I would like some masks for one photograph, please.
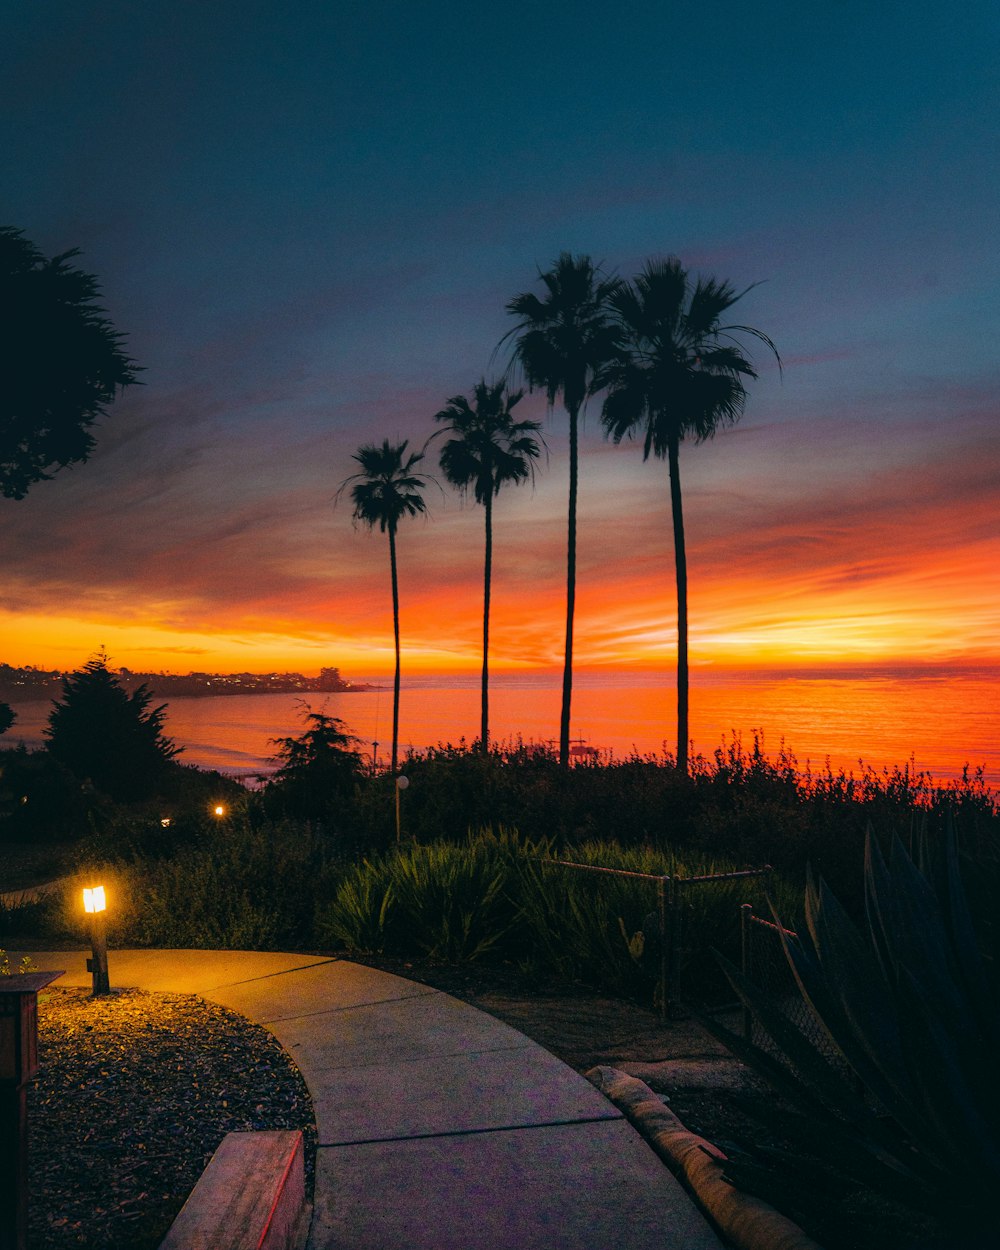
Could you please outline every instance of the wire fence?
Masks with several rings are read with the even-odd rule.
[[[796,941],[798,933],[754,914],[752,904],[746,903],[740,907],[741,969],[745,977],[767,993],[770,1000],[819,1052],[839,1066],[844,1065],[842,1056],[802,995],[785,953],[783,937]],[[770,1053],[780,1053],[767,1033],[748,1010],[743,1011],[743,1032],[747,1039]]]
[[[655,894],[655,911],[646,916],[642,931],[646,957],[652,956],[656,963],[654,1003],[663,1018],[681,1013],[685,994],[685,973],[690,958],[695,952],[689,939],[689,926],[685,922],[691,907],[689,895],[697,888],[750,879],[764,880],[770,877],[773,868],[768,867],[685,877],[645,873],[563,860],[548,859],[540,862],[546,865],[576,872],[647,882]]]

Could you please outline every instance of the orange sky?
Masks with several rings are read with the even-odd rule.
[[[1000,664],[1000,543],[990,439],[976,443],[977,430],[939,448],[934,462],[915,463],[911,439],[877,458],[856,444],[855,422],[827,429],[829,464],[823,477],[806,433],[791,426],[749,424],[682,455],[689,557],[692,664],[722,667],[778,667],[918,663]],[[137,670],[224,671],[289,669],[312,673],[329,663],[356,677],[391,673],[393,648],[386,537],[352,527],[348,505],[333,509],[332,491],[289,489],[262,502],[207,495],[202,517],[191,515],[184,475],[151,509],[147,481],[134,481],[113,503],[115,446],[92,464],[41,487],[24,502],[5,503],[9,606],[0,612],[6,662],[72,669],[103,645],[116,663]],[[636,446],[610,447],[588,426],[581,475],[576,661],[578,666],[669,667],[675,659],[673,559],[663,463],[643,464]],[[545,427],[552,454],[535,487],[506,493],[497,504],[491,657],[494,670],[559,666],[562,658],[566,469],[559,415]],[[399,537],[404,672],[476,671],[480,663],[482,510],[430,489],[430,517],[404,522]],[[196,474],[204,490],[210,464]]]

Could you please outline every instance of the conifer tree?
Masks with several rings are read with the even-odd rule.
[[[129,695],[108,667],[108,656],[102,651],[80,670],[64,677],[61,700],[54,701],[45,732],[48,752],[80,778],[89,780],[95,788],[120,802],[133,801],[151,797],[180,748],[162,733],[166,704],[151,709],[153,694],[144,683]]]

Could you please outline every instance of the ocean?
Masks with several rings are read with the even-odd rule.
[[[772,759],[782,747],[793,753],[801,767],[854,770],[911,764],[941,783],[960,776],[964,767],[983,768],[989,784],[1000,790],[1000,668],[882,669],[845,674],[834,671],[695,672],[691,686],[691,735],[695,751],[708,756],[725,740],[738,736],[748,748],[756,732]],[[184,751],[180,761],[246,778],[274,767],[272,738],[300,733],[304,703],[342,719],[365,753],[388,763],[392,710],[391,679],[355,678],[379,683],[377,691],[296,695],[259,694],[170,699],[165,730]],[[571,736],[580,743],[621,757],[634,751],[644,755],[674,748],[675,696],[671,673],[584,673],[575,675]],[[473,740],[479,729],[478,676],[403,677],[400,716],[400,750]],[[498,674],[491,679],[491,736],[494,741],[554,742],[558,738],[561,680],[559,673]],[[1,744],[41,746],[49,702],[15,704],[18,720]]]

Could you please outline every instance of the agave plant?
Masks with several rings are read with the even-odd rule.
[[[833,1044],[833,1054],[823,1055],[781,1010],[780,1005],[726,960],[721,960],[732,986],[773,1044],[766,1050],[708,1019],[705,1025],[741,1059],[770,1081],[794,1111],[774,1113],[787,1138],[819,1160],[811,1170],[798,1155],[779,1160],[794,1173],[794,1187],[778,1193],[774,1170],[750,1159],[731,1163],[731,1180],[801,1218],[809,1184],[826,1191],[832,1170],[911,1208],[947,1218],[950,1227],[962,1229],[959,1245],[976,1245],[995,1216],[995,1196],[1000,1186],[1000,1086],[995,1075],[1000,1043],[1000,1002],[977,943],[960,873],[954,833],[946,837],[933,872],[919,869],[897,838],[886,861],[870,830],[865,844],[865,928],[854,923],[825,884],[808,882],[805,902],[806,932],[801,938],[783,932],[784,950],[801,994]]]

